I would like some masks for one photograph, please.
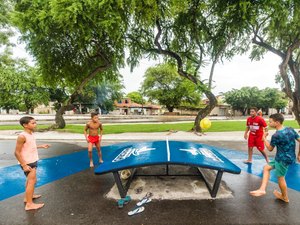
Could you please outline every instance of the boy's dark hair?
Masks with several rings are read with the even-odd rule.
[[[29,116],[24,116],[26,117],[22,117],[19,121],[22,127],[24,124],[28,124],[31,120],[34,120],[34,118]]]
[[[250,111],[251,109],[255,110],[256,113],[258,110],[258,108],[256,107],[250,107]]]
[[[100,114],[96,112],[92,112],[91,114],[91,118],[94,118],[92,117],[96,116]]]
[[[269,119],[270,118],[272,119],[276,122],[279,122],[281,124],[283,124],[284,120],[284,119],[283,115],[279,113],[277,113],[270,115]]]

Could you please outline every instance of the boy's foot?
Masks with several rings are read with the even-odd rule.
[[[250,195],[257,197],[262,196],[266,194],[266,191],[261,190],[257,189],[259,190],[251,191],[250,190]]]
[[[27,203],[25,207],[25,208],[26,211],[30,210],[34,210],[42,208],[44,205],[44,203],[34,204],[36,203],[29,203],[31,204]]]
[[[248,164],[252,164],[252,161],[246,160],[247,161],[243,161],[243,163]]]
[[[94,165],[93,162],[90,162],[90,166],[91,168],[95,166]]]
[[[41,195],[35,194],[34,194],[32,198],[33,199],[37,199],[41,197]],[[24,201],[26,204],[26,199],[24,197]]]
[[[289,199],[283,197],[282,194],[283,193],[278,192],[280,191],[274,190],[273,193],[276,198],[283,201],[287,203],[289,203]]]
[[[99,163],[103,163],[104,162],[101,158],[99,161]]]

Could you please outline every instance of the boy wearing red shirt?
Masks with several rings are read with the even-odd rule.
[[[244,163],[252,163],[253,147],[255,147],[261,152],[265,159],[267,163],[269,162],[268,157],[264,150],[264,143],[263,138],[265,130],[267,126],[266,122],[265,121],[262,117],[258,116],[257,113],[258,109],[256,107],[252,107],[251,109],[250,107],[250,117],[247,118],[246,128],[245,132],[244,137],[247,141],[248,138],[248,160],[244,161]],[[248,135],[248,131],[249,133],[249,138]]]

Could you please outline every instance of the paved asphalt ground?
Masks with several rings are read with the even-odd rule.
[[[118,224],[122,225],[141,224],[157,225],[164,224],[176,225],[195,224],[300,224],[300,195],[298,191],[289,188],[290,203],[286,204],[275,199],[272,192],[278,185],[271,181],[267,190],[267,196],[256,198],[249,195],[249,191],[257,188],[261,181],[261,177],[242,171],[241,175],[223,174],[223,180],[233,192],[233,198],[201,200],[156,200],[148,204],[144,212],[132,217],[127,216],[127,212],[134,207],[134,200],[122,209],[118,209],[115,201],[104,197],[114,184],[113,176],[109,174],[98,176],[94,175],[92,168],[86,170],[36,188],[36,192],[44,195],[37,202],[46,202],[45,208],[35,211],[26,212],[22,201],[24,193],[0,201],[0,224],[6,225],[21,224],[39,225],[66,224],[74,225],[81,224],[99,224],[103,225]],[[246,153],[246,143],[243,139],[243,132],[217,133],[209,133],[203,136],[198,136],[191,133],[179,132],[169,135],[165,133],[107,135],[103,137],[103,146],[126,141],[143,141],[160,140],[165,138],[198,142],[237,151],[237,153]],[[53,146],[49,149],[39,151],[40,158],[44,159],[52,157],[85,150],[86,146],[82,135],[53,133],[36,133],[38,143],[49,143]],[[0,169],[17,164],[13,154],[16,136],[15,132],[4,131],[0,133]],[[253,162],[263,166],[263,160]],[[5,178],[5,173],[0,175]]]

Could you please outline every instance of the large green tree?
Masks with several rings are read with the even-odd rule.
[[[257,87],[243,87],[240,89],[234,89],[230,91],[225,93],[225,102],[231,105],[231,107],[235,110],[242,112],[243,115],[246,115],[247,111],[250,107],[260,107],[256,104],[260,104],[262,97],[261,93]]]
[[[264,109],[264,110],[268,116],[269,113],[269,109],[271,108],[275,108],[278,112],[282,109],[286,107],[288,103],[285,93],[282,92],[275,88],[266,88],[261,91],[262,92],[261,94],[262,96],[260,100],[262,100],[256,105],[260,108]]]
[[[176,66],[168,64],[162,64],[155,67],[152,67],[147,70],[144,76],[144,80],[142,84],[142,92],[148,97],[150,101],[153,100],[157,101],[160,104],[166,106],[169,112],[173,112],[174,108],[178,108],[183,102],[188,103],[195,104],[199,103],[200,99],[202,93],[196,87],[194,83],[182,77],[179,77],[178,75]]]
[[[268,114],[269,108],[274,108],[278,110],[285,108],[287,106],[288,102],[283,92],[275,88],[267,88],[260,90],[256,87],[243,87],[240,89],[235,89],[225,93],[225,102],[231,105],[232,109],[242,112],[245,116],[248,111],[250,107],[256,107],[264,110]]]
[[[37,106],[42,103],[47,105],[49,101],[49,94],[46,88],[40,80],[41,76],[38,69],[30,66],[26,63],[24,59],[14,59],[10,58],[10,63],[0,66],[0,107],[3,107],[8,113],[10,109],[26,108],[25,109],[27,112],[32,111]]]
[[[11,44],[9,40],[9,36],[10,38],[13,34],[10,24],[9,13],[12,9],[12,6],[11,1],[5,0],[0,0],[0,47],[6,46]]]
[[[276,1],[272,0],[255,6],[254,11],[256,15],[250,23],[253,29],[253,38],[252,40],[255,46],[252,53],[253,57],[259,57],[266,52],[272,52],[282,59],[280,66],[280,76],[284,82],[284,86],[283,90],[288,97],[292,100],[293,104],[292,110],[300,126],[300,1],[296,0],[288,0]]]
[[[35,67],[27,66],[29,65],[25,64],[20,68],[18,68],[17,72],[19,77],[20,83],[20,87],[16,90],[14,91],[20,91],[21,95],[22,104],[25,108],[27,113],[33,112],[36,107],[41,104],[48,105],[50,99],[49,96],[49,92],[47,91],[47,87],[46,87],[41,79],[41,75],[39,69]]]
[[[19,77],[15,77],[15,69],[12,67],[5,67],[1,66],[0,69],[0,108],[4,108],[8,114],[10,109],[17,109],[19,105],[21,100],[21,96],[17,93],[16,92],[20,86],[21,81],[20,81]]]
[[[145,100],[143,97],[143,96],[140,92],[136,91],[134,91],[129,93],[125,96],[131,99],[131,101],[132,101],[139,104],[145,104],[146,101]]]
[[[178,74],[194,83],[198,89],[202,91],[209,100],[209,104],[198,112],[194,125],[194,131],[200,131],[200,120],[209,114],[217,103],[216,98],[212,92],[212,82],[215,65],[224,58],[230,59],[235,53],[244,51],[243,44],[238,40],[244,40],[239,37],[240,26],[244,25],[236,21],[227,19],[216,5],[214,0],[202,1],[186,1],[170,0],[164,1],[148,0],[146,1],[134,1],[132,23],[128,35],[130,53],[129,62],[133,67],[138,63],[140,58],[146,56],[156,58],[160,55],[167,61],[176,62]],[[211,65],[210,73],[205,75],[201,74],[203,68],[209,64]],[[233,43],[240,43],[238,47],[231,45]],[[204,77],[209,78],[206,81]]]
[[[71,94],[69,100],[57,111],[56,118],[56,125],[61,128],[65,126],[65,122],[62,116],[65,110],[69,110],[73,108],[72,102],[90,80],[95,79],[100,80],[105,77],[109,78],[113,78],[118,67],[123,65],[125,44],[125,33],[130,20],[127,10],[127,4],[131,1],[121,0],[98,1],[64,0],[25,0],[16,2],[14,17],[14,24],[19,28],[22,35],[22,39],[27,44],[27,48],[36,60],[40,67],[45,81],[58,86],[68,87]]]
[[[292,100],[293,105],[292,110],[300,126],[300,0],[273,0],[263,1],[241,0],[236,1],[228,0],[223,0],[221,1],[215,0],[216,5],[225,15],[224,19],[232,19],[242,25],[236,29],[240,32],[240,38],[243,39],[249,43],[253,43],[250,57],[256,60],[260,60],[267,51],[274,54],[281,58],[281,62],[279,66],[279,74],[284,84],[283,90],[288,97]]]

